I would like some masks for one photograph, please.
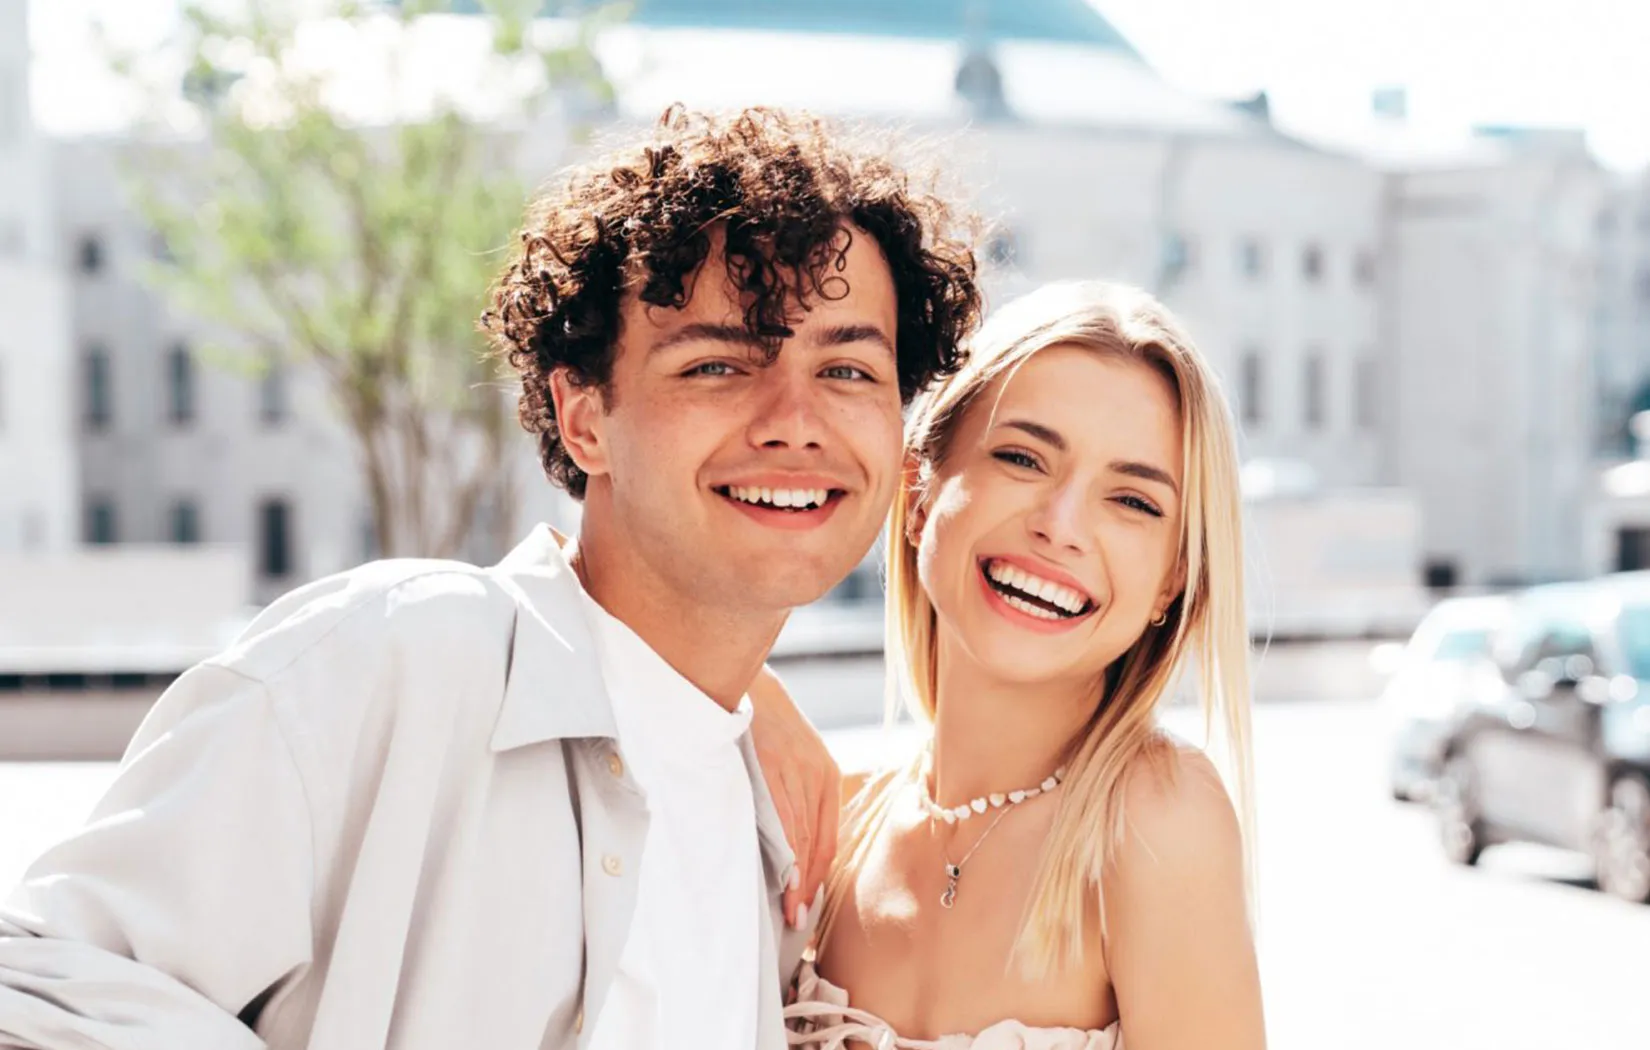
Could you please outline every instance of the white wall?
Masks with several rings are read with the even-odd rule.
[[[47,235],[48,192],[41,147],[29,114],[26,0],[0,0],[0,554],[59,551],[73,544],[77,533],[78,471],[72,425],[70,334],[65,287],[53,264]]]
[[[1388,434],[1398,481],[1419,491],[1425,510],[1424,549],[1428,557],[1453,561],[1467,582],[1557,577],[1583,571],[1581,509],[1589,485],[1594,417],[1592,334],[1596,214],[1607,181],[1583,158],[1528,154],[1494,166],[1394,175],[1392,188],[1391,239],[1395,279],[1386,296],[1398,380],[1396,425]]]

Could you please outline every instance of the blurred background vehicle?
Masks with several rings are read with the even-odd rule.
[[[1394,798],[1403,801],[1424,800],[1441,769],[1442,746],[1452,722],[1469,692],[1473,675],[1484,673],[1483,663],[1490,658],[1490,643],[1495,631],[1504,625],[1511,600],[1503,596],[1489,595],[1442,600],[1425,616],[1406,645],[1386,645],[1371,658],[1390,669],[1391,677],[1380,695],[1380,704],[1391,725],[1389,788]]]
[[[1474,679],[1483,684],[1442,741],[1443,766],[1432,799],[1446,856],[1460,864],[1476,864],[1486,847],[1505,842],[1533,842],[1589,854],[1601,889],[1633,902],[1650,902],[1650,578],[1636,572],[1587,583],[1538,587],[1515,601],[1508,622],[1492,643],[1498,674]]]

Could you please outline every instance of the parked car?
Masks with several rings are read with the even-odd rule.
[[[1643,574],[1625,574],[1588,583],[1535,588],[1514,601],[1507,623],[1491,644],[1498,673],[1467,699],[1442,743],[1442,770],[1431,796],[1442,844],[1452,861],[1474,865],[1484,849],[1501,842],[1527,841],[1585,852],[1593,858],[1600,888],[1632,901],[1650,902],[1650,579]]]
[[[1401,800],[1425,800],[1441,769],[1444,742],[1458,708],[1472,689],[1473,676],[1494,673],[1489,644],[1496,631],[1505,625],[1511,600],[1501,595],[1443,599],[1425,615],[1395,661],[1393,672],[1379,700],[1387,715],[1390,735],[1389,786],[1392,797]]]

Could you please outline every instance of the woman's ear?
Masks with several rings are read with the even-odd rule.
[[[1185,560],[1181,560],[1166,578],[1163,588],[1160,590],[1155,607],[1159,613],[1166,615],[1171,606],[1184,595],[1187,571]]]
[[[926,504],[923,466],[920,458],[915,452],[907,452],[902,469],[900,496],[905,502],[904,508],[905,532],[907,542],[914,547],[920,546],[921,535],[926,521]]]
[[[549,386],[555,412],[555,420],[563,445],[574,462],[585,474],[592,476],[608,473],[603,428],[606,412],[605,402],[599,386],[594,383],[576,384],[566,368],[557,368],[550,373]]]

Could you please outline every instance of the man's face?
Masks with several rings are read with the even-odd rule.
[[[564,433],[579,436],[568,445],[589,476],[584,509],[589,525],[601,529],[609,555],[618,552],[639,582],[696,605],[749,613],[780,612],[814,600],[844,578],[863,558],[882,525],[898,478],[903,423],[894,352],[898,308],[891,272],[873,237],[851,227],[852,241],[840,271],[832,270],[825,283],[832,298],[812,297],[770,364],[745,330],[741,305],[727,280],[720,236],[689,288],[691,296],[683,309],[649,306],[630,294],[624,303],[609,399],[592,390],[559,390]]]

